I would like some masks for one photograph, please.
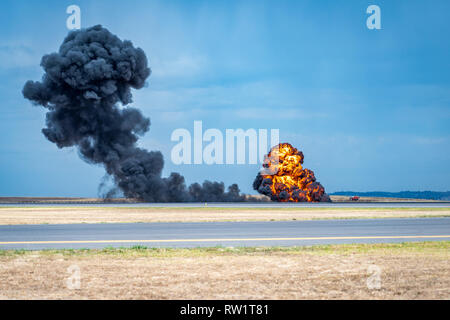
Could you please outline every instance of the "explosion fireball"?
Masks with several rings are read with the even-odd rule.
[[[290,143],[282,143],[273,147],[264,159],[263,168],[256,177],[252,187],[260,193],[270,197],[272,201],[287,202],[329,202],[331,201],[324,188],[316,179],[313,171],[308,169],[303,169],[302,166],[304,159],[303,153],[295,148]]]

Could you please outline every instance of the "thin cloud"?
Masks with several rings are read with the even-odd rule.
[[[9,44],[0,46],[0,68],[5,69],[15,68],[20,67],[27,67],[39,65],[40,59],[39,55],[37,55],[31,47],[24,45]]]
[[[306,110],[302,109],[298,109],[292,108],[288,109],[284,109],[280,112],[272,108],[246,108],[244,109],[240,109],[234,112],[235,116],[240,118],[249,119],[256,119],[254,120],[263,119],[280,119],[301,120],[319,118],[325,118],[329,117],[329,114],[325,113],[310,112]]]

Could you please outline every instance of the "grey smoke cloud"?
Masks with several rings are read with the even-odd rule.
[[[223,183],[206,181],[201,185],[197,183],[187,187],[183,176],[178,173],[172,173],[165,179],[161,174],[165,163],[160,151],[149,151],[136,146],[137,140],[149,130],[150,122],[138,109],[125,106],[132,102],[131,89],[141,89],[151,73],[145,53],[142,49],[134,47],[131,41],[120,39],[98,24],[93,27],[70,32],[61,45],[58,52],[42,56],[41,65],[45,72],[41,81],[27,81],[22,91],[25,98],[36,104],[47,108],[46,126],[42,131],[46,138],[60,148],[76,146],[82,159],[89,163],[103,165],[108,173],[126,197],[136,198],[151,202],[214,201],[244,201],[244,196],[240,194],[238,186],[234,184],[226,191]]]

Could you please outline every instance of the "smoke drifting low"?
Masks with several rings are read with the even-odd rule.
[[[23,96],[35,104],[43,106],[48,109],[46,116],[46,127],[42,131],[48,140],[54,143],[60,148],[76,146],[82,158],[89,163],[103,165],[108,173],[126,197],[139,199],[150,202],[217,201],[243,201],[244,197],[235,183],[225,191],[224,183],[205,181],[202,185],[195,183],[186,188],[184,177],[178,173],[172,173],[165,179],[161,175],[164,164],[163,155],[158,151],[149,151],[136,146],[137,139],[149,130],[150,122],[137,108],[123,107],[132,102],[131,88],[141,89],[151,73],[144,50],[134,47],[130,41],[122,41],[102,26],[98,25],[90,28],[70,32],[60,47],[58,52],[43,56],[41,64],[45,72],[41,82],[28,81],[23,88]]]

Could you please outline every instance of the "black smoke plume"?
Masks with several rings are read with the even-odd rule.
[[[164,164],[163,155],[158,151],[149,151],[136,146],[137,139],[149,130],[150,122],[137,108],[123,107],[132,102],[131,88],[140,90],[151,73],[144,50],[134,47],[131,41],[123,41],[98,24],[94,27],[70,32],[60,47],[58,52],[42,56],[41,65],[45,72],[41,82],[28,81],[23,88],[24,97],[48,109],[46,116],[46,127],[42,131],[46,138],[60,148],[76,146],[82,158],[89,163],[103,165],[125,197],[139,199],[150,202],[217,201],[244,201],[244,196],[240,194],[238,186],[234,184],[225,191],[224,183],[205,181],[202,185],[195,183],[186,188],[184,176],[173,172],[165,179],[161,175]]]

